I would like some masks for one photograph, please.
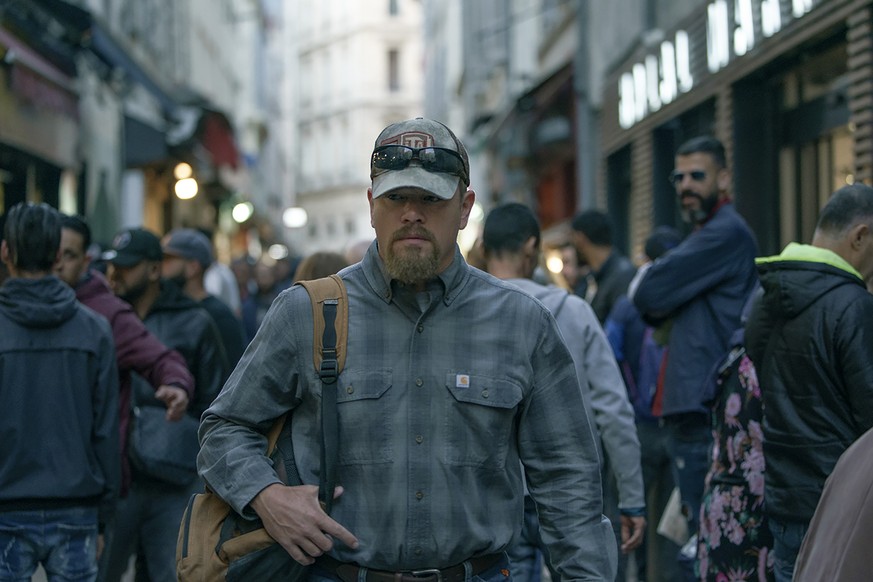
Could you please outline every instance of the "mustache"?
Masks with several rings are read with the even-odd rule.
[[[432,243],[436,242],[433,234],[423,228],[412,226],[408,226],[402,228],[394,233],[392,237],[392,243],[404,238],[413,237],[422,238]]]
[[[688,197],[692,197],[697,199],[702,202],[704,201],[704,197],[695,192],[687,190],[683,190],[680,194],[680,200]]]

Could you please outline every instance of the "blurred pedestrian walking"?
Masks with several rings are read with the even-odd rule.
[[[108,277],[113,290],[117,295],[131,304],[146,326],[161,342],[181,353],[194,377],[195,391],[186,413],[193,422],[186,422],[185,426],[193,426],[193,431],[180,436],[173,448],[183,452],[193,449],[192,458],[197,454],[197,421],[219,391],[229,372],[219,333],[211,317],[173,282],[161,279],[163,253],[158,236],[146,229],[134,228],[119,232],[105,256],[109,263]],[[101,580],[118,581],[126,568],[131,555],[136,555],[137,579],[154,582],[175,581],[175,545],[182,514],[191,494],[203,488],[196,474],[183,484],[176,475],[162,474],[141,464],[133,467],[130,493],[120,504],[116,523],[105,561],[101,561]],[[141,409],[143,419],[148,409],[162,406],[145,380],[135,376],[132,396],[134,411]],[[167,424],[160,424],[150,439],[143,439],[144,452],[154,454],[150,448],[166,443]]]
[[[643,479],[640,461],[640,446],[634,424],[634,416],[620,372],[608,341],[591,307],[584,300],[554,285],[545,286],[533,281],[534,270],[539,263],[541,249],[540,227],[531,209],[517,202],[496,207],[486,217],[482,238],[487,272],[516,286],[541,301],[554,317],[573,359],[582,392],[588,403],[599,441],[599,450],[611,460],[607,465],[619,487],[614,526],[618,546],[625,557],[642,543],[646,524]],[[534,557],[537,549],[543,549],[534,504],[529,502],[525,504],[526,513],[524,534],[509,549],[514,581],[539,581],[540,561]],[[624,581],[624,568],[618,568],[616,580]]]
[[[669,433],[669,446],[684,513],[690,535],[695,536],[712,441],[710,411],[706,404],[714,396],[704,390],[712,370],[727,352],[731,335],[740,325],[740,316],[746,300],[757,283],[754,261],[757,245],[751,230],[735,209],[729,191],[731,177],[722,143],[709,135],[692,139],[680,145],[675,157],[675,167],[670,177],[682,207],[683,217],[694,229],[679,246],[640,271],[628,295],[649,323],[671,320],[664,374],[662,414]],[[697,542],[692,540],[685,563],[687,579],[693,579],[693,561]]]
[[[241,321],[225,303],[206,291],[204,278],[207,270],[214,262],[210,240],[198,230],[182,228],[173,230],[164,237],[162,248],[164,255],[162,266],[162,277],[170,280],[180,287],[187,296],[195,300],[212,318],[219,332],[229,368],[234,369],[247,345]]]
[[[873,278],[873,188],[859,183],[838,189],[821,211],[811,245],[790,243],[780,255],[757,260],[765,295],[755,305],[746,327],[746,349],[756,368],[763,398],[763,419],[764,457],[766,461],[765,498],[772,538],[777,582],[791,581],[797,554],[829,474],[843,452],[873,425],[873,332],[873,298],[865,284]]]
[[[72,289],[53,275],[61,238],[61,215],[46,204],[19,203],[7,212],[0,255],[10,274],[0,289],[0,382],[0,433],[3,443],[0,470],[0,571],[5,579],[28,580],[41,563],[51,580],[96,580],[97,559],[102,543],[100,535],[113,518],[120,482],[118,423],[118,378],[112,334],[106,320],[78,303]]]

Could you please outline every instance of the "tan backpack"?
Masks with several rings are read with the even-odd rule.
[[[176,552],[177,577],[180,582],[216,582],[226,580],[303,580],[309,568],[298,563],[268,534],[259,520],[245,520],[216,494],[207,488],[206,492],[193,495],[182,518]],[[310,294],[313,317],[313,362],[323,382],[322,412],[323,422],[322,429],[326,453],[323,462],[319,498],[326,512],[330,511],[335,481],[337,437],[336,422],[336,391],[333,387],[345,361],[348,335],[348,302],[345,287],[339,276],[333,275],[321,279],[299,282]],[[277,450],[277,442],[285,427],[287,413],[275,421],[268,434],[267,457],[282,457],[282,452]],[[292,459],[274,458],[280,476],[289,485],[302,484]]]

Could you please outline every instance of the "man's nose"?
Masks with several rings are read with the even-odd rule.
[[[401,217],[404,222],[424,222],[424,216],[422,209],[423,202],[415,200],[406,200],[403,206]]]

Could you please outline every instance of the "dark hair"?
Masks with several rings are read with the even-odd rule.
[[[658,226],[646,240],[644,247],[644,251],[647,257],[653,261],[681,243],[682,237],[680,233],[675,229],[669,226]]]
[[[524,245],[531,237],[535,237],[537,248],[540,242],[540,229],[538,221],[531,209],[526,205],[518,203],[509,203],[492,209],[487,216],[483,227],[482,240],[484,251],[488,254],[500,254],[504,252],[516,253],[521,250]]]
[[[835,191],[820,213],[816,228],[830,235],[836,235],[841,233],[859,222],[869,223],[873,218],[873,188],[860,183],[845,186]]]
[[[686,141],[677,150],[676,155],[681,156],[690,155],[696,153],[702,153],[709,154],[719,168],[727,168],[725,149],[721,141],[711,136],[699,136]]]
[[[62,227],[73,231],[81,235],[83,242],[83,251],[87,252],[87,251],[91,244],[92,240],[91,230],[84,218],[78,215],[61,215],[61,225]]]
[[[582,233],[590,240],[592,244],[600,246],[611,246],[613,243],[613,226],[611,220],[607,214],[601,210],[591,209],[578,214],[572,221],[571,225],[574,230]]]
[[[12,207],[7,214],[4,230],[4,236],[8,248],[10,261],[17,269],[27,272],[49,272],[56,261],[60,244],[61,230],[60,212],[44,203],[35,204],[22,202]]]
[[[293,282],[317,279],[328,276],[338,272],[349,265],[343,255],[335,252],[328,252],[316,252],[311,254],[299,262],[293,274]]]

